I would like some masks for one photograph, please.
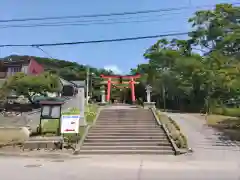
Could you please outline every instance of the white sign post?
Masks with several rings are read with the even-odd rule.
[[[78,134],[79,132],[79,125],[80,115],[62,115],[61,120],[61,132],[62,134],[73,133]]]

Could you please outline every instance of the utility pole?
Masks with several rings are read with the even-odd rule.
[[[166,97],[165,94],[166,96],[165,91],[165,87],[163,83],[162,85],[162,92],[163,100],[164,110],[165,113],[166,109]]]
[[[95,77],[95,73],[91,72],[93,73],[89,73],[90,77],[89,78],[89,83],[90,81],[89,86],[89,94],[91,95],[89,95],[91,99],[93,95],[93,81]]]
[[[88,65],[87,67],[86,78],[86,105],[88,105],[89,89],[89,73],[90,69]]]

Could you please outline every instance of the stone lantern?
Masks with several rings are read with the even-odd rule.
[[[147,85],[145,89],[146,89],[147,98],[147,102],[144,102],[144,108],[148,109],[151,108],[155,108],[155,102],[151,102],[151,97],[152,87],[149,85]]]
[[[103,106],[107,104],[105,100],[106,98],[105,93],[105,89],[102,88],[100,92],[101,92],[101,102],[98,104]]]

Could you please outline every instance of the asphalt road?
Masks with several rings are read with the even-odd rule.
[[[163,156],[106,156],[83,157],[79,157],[75,159],[48,159],[6,158],[0,158],[1,179],[8,180],[16,180],[16,176],[18,180],[40,180],[44,179],[59,180],[64,180],[68,179],[75,180],[161,180],[159,179],[168,180],[190,180],[194,179],[205,180],[239,180],[240,175],[239,170],[239,164],[235,161],[198,161],[186,160],[185,157]]]

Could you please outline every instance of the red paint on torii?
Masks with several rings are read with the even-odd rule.
[[[139,78],[142,76],[140,74],[132,75],[123,75],[125,76],[119,75],[102,75],[104,74],[100,75],[102,78],[121,78],[126,79],[133,78],[136,79],[134,78]]]
[[[101,78],[103,78],[108,79],[107,84],[107,93],[106,100],[108,101],[110,100],[111,84],[112,84],[114,83],[110,80],[113,78],[119,78],[126,79],[130,79],[129,83],[131,90],[132,102],[135,102],[136,101],[135,92],[135,88],[134,83],[135,85],[135,80],[133,79],[140,78],[141,75],[140,74],[130,75],[124,75],[126,76],[118,75],[103,75],[102,73]]]

